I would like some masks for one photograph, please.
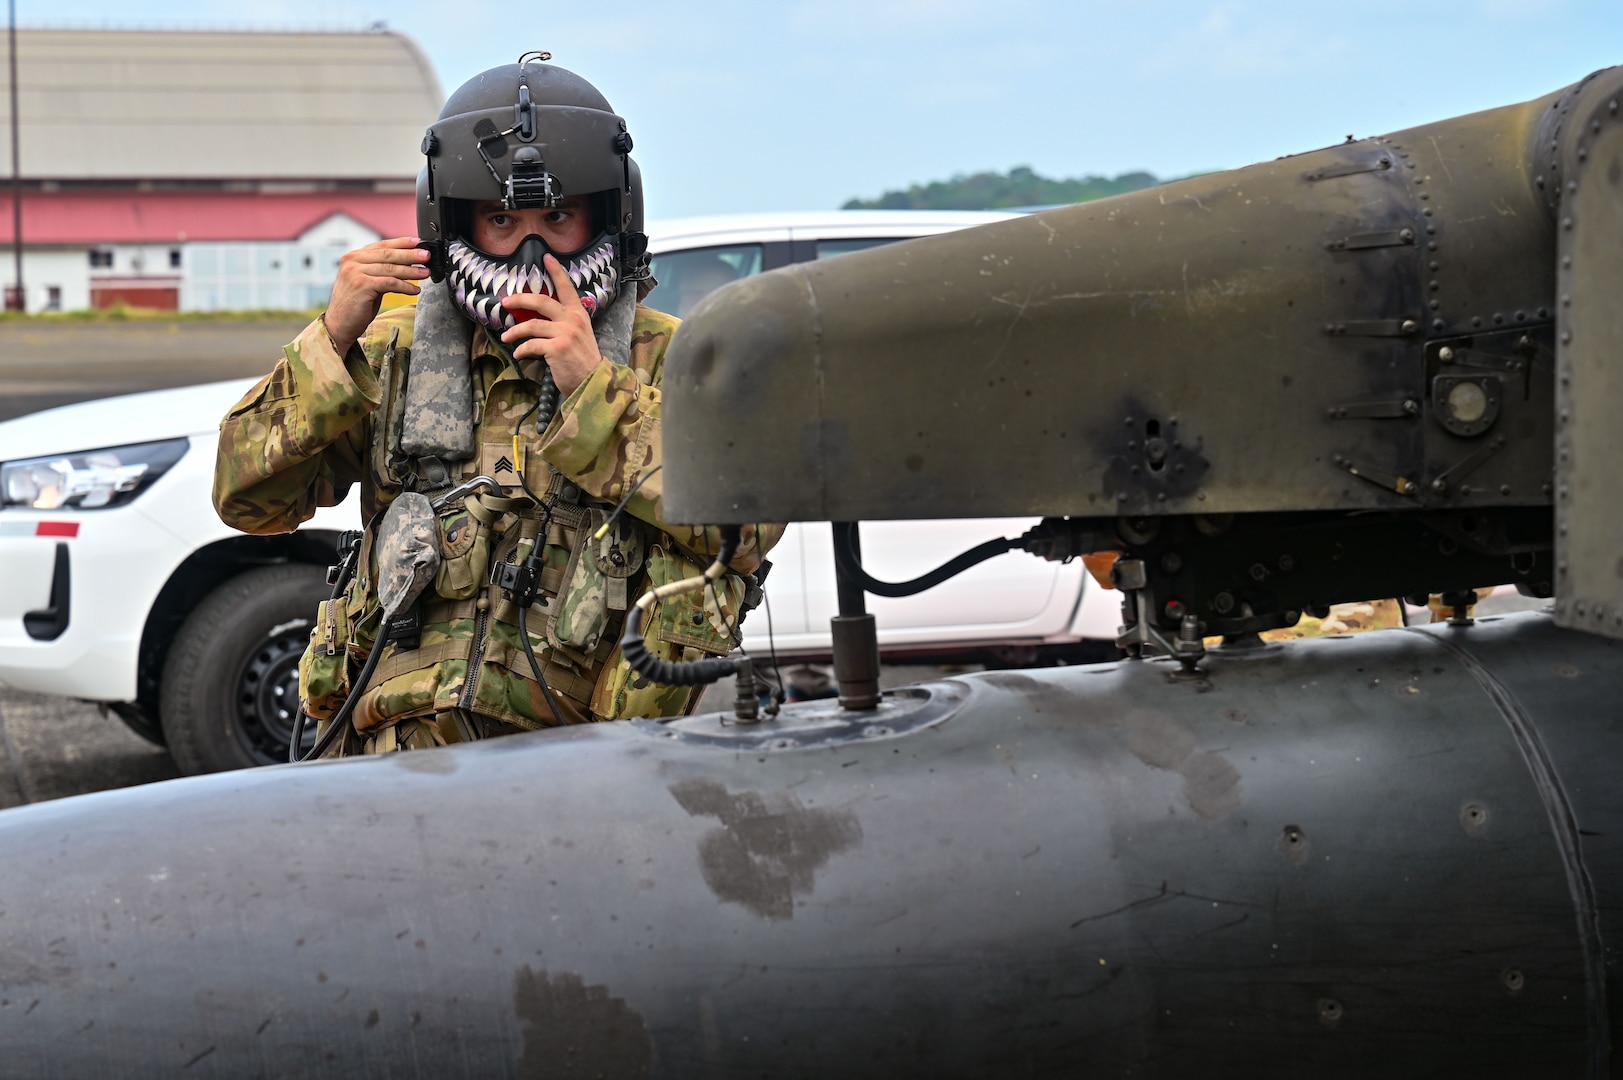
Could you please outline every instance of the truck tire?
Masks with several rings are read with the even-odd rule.
[[[297,663],[307,643],[319,602],[330,594],[321,567],[290,563],[254,568],[226,581],[203,599],[182,624],[163,668],[159,710],[168,747],[180,771],[189,775],[287,762],[289,741],[298,705]]]

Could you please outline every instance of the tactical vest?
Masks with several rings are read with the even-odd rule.
[[[433,583],[408,614],[403,638],[389,643],[354,712],[354,725],[363,735],[404,719],[462,709],[526,729],[556,724],[535,681],[519,635],[517,607],[491,584],[493,564],[523,562],[538,541],[545,545],[539,599],[527,614],[528,629],[546,681],[567,714],[562,722],[605,717],[674,715],[691,707],[690,690],[649,685],[619,660],[617,646],[625,612],[649,584],[659,585],[698,573],[703,566],[655,527],[624,514],[600,541],[593,539],[612,509],[542,463],[537,447],[557,402],[550,382],[500,376],[477,395],[472,364],[473,331],[442,288],[424,285],[409,348],[391,341],[378,374],[384,397],[372,428],[372,471],[396,490],[419,490],[431,498],[476,475],[492,475],[503,484],[502,495],[479,494],[447,504],[438,514],[440,559]],[[301,672],[301,695],[311,716],[331,717],[378,634],[374,521],[367,529],[358,576],[346,596],[323,604]],[[661,604],[654,614],[650,645],[672,660],[724,654],[734,647],[745,582],[729,573],[717,589]],[[627,363],[637,300],[629,289],[605,312],[596,328],[600,352],[613,363]]]

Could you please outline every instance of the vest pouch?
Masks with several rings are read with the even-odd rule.
[[[465,507],[449,507],[439,515],[441,561],[433,583],[434,590],[440,597],[456,600],[468,599],[476,595],[485,582],[490,550],[490,526]]]
[[[696,659],[697,655],[718,656],[727,654],[736,646],[732,636],[739,621],[745,583],[740,575],[729,572],[711,586],[664,600],[655,605],[647,637],[682,647],[684,659]],[[656,543],[649,546],[647,561],[649,585],[657,587],[703,573],[706,567],[694,561],[672,545]]]
[[[299,663],[299,695],[307,713],[318,719],[329,719],[342,703],[349,689],[348,659],[350,636],[350,626],[347,596],[320,601],[308,646]]]
[[[607,580],[607,606],[610,611],[626,611],[630,603],[629,580],[642,571],[647,557],[646,531],[636,519],[623,514],[600,540],[595,537],[606,521],[608,511],[594,507],[589,513],[587,527],[590,533],[591,555],[599,571]]]
[[[547,636],[550,643],[572,659],[586,662],[607,629],[610,615],[610,579],[600,568],[594,554],[593,534],[603,521],[601,513],[593,512],[574,528],[569,557],[547,625]],[[626,592],[624,579],[612,579],[617,582],[621,596]]]

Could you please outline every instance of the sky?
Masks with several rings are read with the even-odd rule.
[[[1623,0],[1022,0],[1016,4],[963,0],[662,0],[621,0],[615,5],[496,3],[491,0],[257,0],[245,22],[241,0],[15,0],[20,26],[359,30],[380,23],[417,41],[448,92],[473,74],[536,48],[595,83],[629,124],[647,187],[648,216],[836,208],[845,200],[960,174],[1025,165],[1054,178],[1144,170],[1166,177],[1243,165],[1545,94],[1623,58]]]

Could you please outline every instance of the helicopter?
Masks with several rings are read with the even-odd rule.
[[[839,699],[681,717],[567,728],[430,751],[217,774],[0,813],[0,1038],[7,1076],[287,1075],[942,1076],[1430,1075],[1478,1070],[1609,1076],[1623,867],[1615,773],[1623,757],[1623,589],[1615,285],[1623,276],[1623,69],[1608,69],[1540,99],[1126,195],[775,271],[727,286],[700,303],[671,345],[664,384],[665,506],[675,518],[721,525],[788,520],[832,522],[843,590],[834,643]],[[880,693],[867,592],[906,595],[985,557],[1018,550],[1056,560],[1113,551],[1127,659],[1109,664],[963,675]],[[879,581],[861,564],[860,523],[870,519],[1040,515],[1042,524],[905,583]],[[1441,594],[1454,617],[1436,625],[1272,644],[1257,637],[1345,600]],[[1502,583],[1551,602],[1550,612],[1472,618],[1468,590]]]

